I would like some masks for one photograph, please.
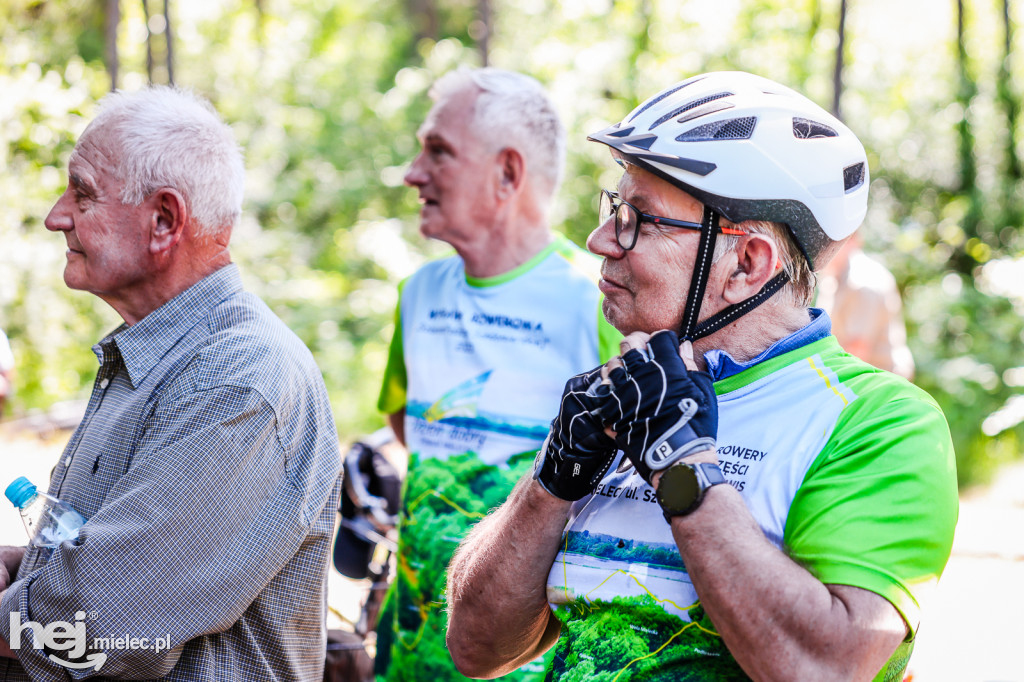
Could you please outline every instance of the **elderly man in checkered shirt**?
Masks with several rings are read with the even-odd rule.
[[[340,490],[337,436],[322,378],[308,350],[256,296],[245,292],[228,250],[229,236],[241,212],[244,172],[241,154],[229,129],[204,100],[172,88],[151,88],[135,94],[109,94],[69,158],[69,185],[44,222],[49,231],[62,232],[67,242],[65,283],[99,296],[119,313],[125,322],[92,348],[100,364],[86,414],[53,472],[48,491],[71,505],[87,519],[77,538],[51,550],[3,548],[0,557],[0,679],[66,680],[87,678],[187,680],[320,680],[323,675],[327,562]]]

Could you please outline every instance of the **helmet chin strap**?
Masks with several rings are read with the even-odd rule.
[[[701,233],[695,262],[679,335],[681,341],[696,340],[697,322],[712,264],[715,245],[717,240],[720,217],[717,211],[705,205],[703,211]]]
[[[757,294],[741,302],[727,307],[702,322],[697,322],[712,264],[715,245],[719,231],[720,216],[717,211],[705,205],[702,220],[701,236],[679,335],[680,341],[688,340],[692,341],[708,336],[761,304],[777,292],[789,281],[789,276],[784,270],[767,282]]]

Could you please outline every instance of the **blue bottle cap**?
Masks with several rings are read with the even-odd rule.
[[[5,495],[11,502],[16,507],[20,508],[37,493],[37,487],[23,476],[16,479],[9,485],[5,491]]]

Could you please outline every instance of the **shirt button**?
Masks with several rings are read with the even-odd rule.
[[[106,389],[109,384],[109,380],[108,378],[104,378],[100,383],[101,390],[102,389]]]
[[[72,458],[73,457],[69,456],[65,459],[65,466],[69,466],[72,460]]]

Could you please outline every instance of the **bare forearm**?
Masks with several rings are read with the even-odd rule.
[[[570,504],[552,496],[527,476],[520,481],[506,503],[480,523],[465,540],[449,566],[448,593],[449,610],[448,646],[457,667],[469,677],[494,677],[512,670],[531,660],[551,646],[558,636],[558,622],[552,617],[546,595],[547,575],[556,555]]]
[[[905,625],[895,608],[879,595],[848,586],[825,585],[771,544],[748,512],[739,494],[729,485],[712,487],[700,508],[690,516],[673,519],[673,533],[703,607],[740,665],[755,680],[830,679],[868,680],[878,672],[906,634]]]

